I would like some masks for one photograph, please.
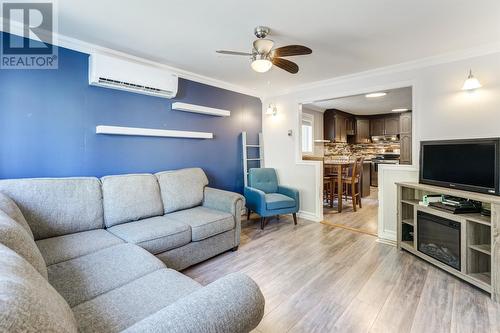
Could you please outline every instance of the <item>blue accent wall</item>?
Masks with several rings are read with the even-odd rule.
[[[98,87],[88,86],[88,55],[64,48],[59,48],[59,70],[0,70],[0,178],[91,176],[131,173],[148,173],[188,167],[202,167],[208,175],[211,186],[241,192],[243,185],[240,132],[247,131],[250,141],[256,142],[262,125],[261,112],[261,101],[257,98],[183,79],[179,79],[179,91],[177,97],[171,100]],[[213,132],[216,137],[212,140],[101,135],[94,134],[96,125],[108,125]],[[230,110],[231,117],[217,117],[171,110],[171,104],[177,101]]]

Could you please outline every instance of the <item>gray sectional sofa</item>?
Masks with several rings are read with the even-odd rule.
[[[237,273],[228,275],[204,287],[177,271],[228,250],[237,248],[239,244],[241,210],[245,199],[238,194],[207,187],[208,181],[202,169],[194,168],[159,173],[110,176],[101,178],[76,178],[0,180],[0,332],[248,332],[257,326],[263,316],[264,299],[256,283],[245,275]]]

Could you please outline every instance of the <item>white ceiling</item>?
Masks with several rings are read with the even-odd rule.
[[[425,0],[413,1],[391,0],[311,0],[307,1],[263,0],[244,1],[224,0],[213,1],[199,0],[170,1],[138,0],[67,0],[58,2],[59,32],[64,35],[152,60],[258,91],[289,88],[296,85],[362,71],[500,41],[500,0]],[[258,25],[268,25],[272,30],[271,38],[280,46],[293,43],[306,45],[314,51],[310,56],[293,57],[300,67],[300,72],[293,76],[275,67],[268,73],[261,74],[251,71],[248,58],[215,54],[215,50],[222,49],[245,51],[250,52],[253,39],[253,28]]]
[[[407,87],[403,88],[388,90],[384,90],[387,94],[386,96],[373,98],[367,98],[365,94],[326,100],[304,105],[307,108],[315,110],[336,109],[356,115],[369,115],[389,113],[394,109],[407,108],[405,109],[412,110],[412,87]]]

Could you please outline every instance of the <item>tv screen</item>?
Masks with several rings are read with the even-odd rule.
[[[497,160],[498,140],[494,139],[488,140],[470,140],[442,141],[422,142],[421,151],[420,182],[475,191],[490,193],[496,193],[497,189]]]

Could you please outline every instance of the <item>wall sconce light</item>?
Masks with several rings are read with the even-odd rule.
[[[462,90],[468,91],[472,91],[476,89],[481,88],[482,86],[477,78],[474,77],[471,70],[470,69],[469,74],[463,85]]]
[[[269,104],[266,111],[266,115],[269,115],[276,116],[277,112],[277,108],[275,104],[271,103],[272,104]]]

